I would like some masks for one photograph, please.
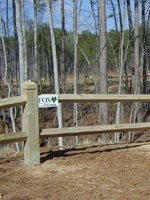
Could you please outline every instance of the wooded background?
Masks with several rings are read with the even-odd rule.
[[[80,92],[79,87],[80,82],[78,78],[91,80],[95,88],[95,93],[108,94],[108,79],[112,72],[116,72],[118,79],[118,84],[117,93],[120,94],[124,93],[129,94],[149,94],[147,80],[150,58],[149,54],[150,36],[150,2],[145,0],[96,0],[89,0],[89,8],[85,10],[84,4],[88,0],[74,0],[70,1],[60,0],[61,18],[60,28],[56,28],[54,18],[56,14],[55,11],[56,0],[35,0],[31,1],[17,0],[3,0],[0,4],[0,92],[1,98],[8,97],[21,94],[21,84],[28,80],[34,80],[39,86],[39,93],[45,92],[58,94],[61,93],[72,93],[76,94]],[[129,119],[130,123],[135,122],[142,122],[144,118],[143,114],[145,109],[145,104],[139,103],[134,103],[130,108],[130,115]],[[109,120],[108,103],[97,104],[98,118],[98,124],[108,124]],[[66,29],[67,19],[65,11],[65,5],[71,6],[72,23],[72,31]],[[116,112],[116,124],[120,124],[124,108],[120,102],[118,102]],[[59,128],[63,127],[62,112],[62,103],[57,107],[58,125]],[[74,125],[78,127],[78,104],[74,102]],[[27,13],[26,6],[29,6],[33,11],[34,19]],[[84,20],[84,31],[82,25],[83,21],[82,16],[83,11],[90,14]],[[9,114],[12,124],[14,121],[14,110],[10,109]],[[67,83],[68,78],[73,79],[73,87]],[[119,134],[116,133],[114,141],[119,141]],[[43,82],[49,90],[43,91]],[[63,140],[59,137],[59,144],[63,146]],[[109,20],[113,21],[114,27],[110,27]],[[47,22],[42,18],[47,12]],[[3,119],[6,112],[2,111]],[[123,75],[125,86],[123,90]],[[14,124],[13,132],[16,132]],[[87,91],[82,90],[82,94]],[[78,143],[78,137],[75,142]]]

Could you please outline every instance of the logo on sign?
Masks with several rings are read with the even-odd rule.
[[[51,98],[51,99],[53,102],[54,104],[57,100],[56,96],[54,97]]]
[[[39,108],[48,107],[54,107],[58,106],[58,96],[56,95],[38,95],[38,100]]]

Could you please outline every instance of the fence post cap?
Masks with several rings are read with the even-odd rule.
[[[36,90],[37,88],[37,84],[33,82],[24,82],[22,85],[22,89],[25,90]]]

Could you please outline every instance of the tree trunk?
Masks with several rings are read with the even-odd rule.
[[[61,59],[61,79],[62,89],[62,93],[65,93],[65,22],[64,7],[64,0],[61,0],[61,7],[62,23],[62,44]]]
[[[77,66],[77,47],[78,41],[77,20],[77,2],[78,1],[74,0],[73,15],[73,26],[74,32],[73,30],[74,34],[74,94],[77,94],[78,82],[77,84],[78,78],[77,71],[78,73]],[[74,103],[74,122],[77,128],[78,124],[78,108],[77,103]],[[76,135],[76,145],[78,145],[78,138]]]
[[[120,0],[117,0],[118,7],[119,15],[120,29],[121,35],[123,31],[122,15],[121,12]]]
[[[140,57],[139,40],[139,7],[138,3],[139,5],[139,0],[135,0],[135,6],[134,10],[135,14],[135,25],[134,38],[135,36],[134,43],[134,56],[135,72],[135,94],[141,94],[141,82],[140,73],[142,76],[142,72],[140,68]],[[137,120],[137,122],[142,122],[143,112],[143,108],[142,103],[135,103],[135,108],[134,119],[134,123],[136,118]]]
[[[100,93],[103,94],[107,94],[107,78],[108,74],[107,69],[107,41],[106,34],[107,36],[106,25],[106,13],[105,0],[100,0],[98,1],[99,5],[99,15],[100,33]],[[100,103],[99,105],[100,115],[100,119],[99,119],[101,124],[108,124],[108,104],[106,103]],[[102,134],[102,140],[106,142],[109,141],[110,134]]]
[[[117,16],[116,14],[115,7],[113,1],[114,0],[110,0],[111,2],[111,3],[113,10],[114,15],[112,16],[114,16],[114,20],[115,24],[116,32],[118,32],[117,17],[115,16]]]
[[[33,4],[34,2],[34,78],[36,83],[38,84],[38,58],[37,43],[37,4],[36,0],[34,0]]]
[[[100,41],[98,30],[98,26],[96,22],[97,22],[96,15],[94,11],[94,2],[91,0],[90,1],[92,12],[94,22],[94,26],[96,35],[96,61],[94,66],[96,66],[94,70],[96,74],[97,72],[99,75],[100,70],[99,65],[100,67],[100,62],[99,64],[100,60],[99,58],[100,52],[100,44],[99,39]],[[96,93],[99,93],[100,88],[99,86],[99,82],[98,84],[94,74],[93,72],[93,79],[92,79],[94,83],[96,91]],[[100,124],[100,115],[101,117],[100,110],[100,103],[97,104],[96,102],[96,104],[98,117],[98,124]],[[92,68],[91,64],[90,66],[89,64],[91,71],[93,71]]]
[[[135,80],[136,80],[135,73],[135,69],[133,61],[134,59],[134,43],[133,34],[133,30],[132,15],[130,1],[131,0],[127,0],[127,8],[128,14],[129,30],[129,37],[130,43],[131,55],[131,59],[129,60],[131,60],[130,64],[131,62],[132,74],[132,92],[136,91],[135,90],[136,85]]]
[[[119,81],[118,94],[121,94],[122,92],[122,77],[124,65],[124,35],[125,19],[125,0],[124,1],[124,9],[123,24],[121,31],[122,31],[121,36],[120,54],[119,57],[120,55],[119,71]],[[121,102],[118,102],[117,105],[116,120],[116,124],[120,124],[121,118],[121,111],[122,109]],[[119,143],[119,141],[120,133],[115,133],[115,142]],[[122,20],[121,18],[121,22],[122,24]]]
[[[24,58],[24,73],[25,73],[24,78],[27,82],[28,79],[28,72],[27,74],[28,70],[27,57],[27,53],[26,38],[26,34],[25,25],[25,21],[24,6],[24,0],[21,0],[21,5],[22,19],[22,26],[23,40],[23,44]]]
[[[145,19],[145,4],[146,0],[142,0],[142,41],[143,57],[143,94],[146,94],[147,92],[147,77],[146,70],[147,72],[146,57],[146,34]]]
[[[19,64],[20,68],[19,66],[20,78],[20,95],[21,93],[21,83],[22,85],[25,80],[25,73],[24,58],[24,46],[23,42],[24,38],[23,39],[23,34],[21,26],[21,22],[20,19],[21,21],[20,10],[20,2],[19,0],[15,0],[16,4],[16,19],[17,31],[19,43]]]
[[[96,35],[96,51],[97,53],[96,58],[98,58],[98,56],[100,53],[99,54],[100,50],[99,47],[100,43],[99,42],[98,31],[98,27],[96,23],[96,16],[94,12],[94,8],[93,5],[94,7],[93,3],[94,4],[92,0],[90,0],[90,1],[92,12],[94,22],[94,26]],[[98,62],[99,62],[99,61],[98,60]]]
[[[56,46],[54,33],[52,17],[51,8],[51,1],[47,0],[46,0],[48,13],[49,19],[50,30],[51,40],[52,47],[53,61],[54,75],[55,91],[56,94],[59,94],[59,81],[58,70],[58,66],[56,50]],[[63,104],[59,103],[57,108],[57,112],[58,122],[59,128],[62,128],[63,127],[62,116],[62,105]],[[59,146],[63,146],[63,138],[61,137],[59,137]]]
[[[19,86],[18,86],[20,82],[19,66],[18,64],[19,62],[18,63],[19,59],[18,44],[17,28],[16,23],[16,9],[15,0],[12,0],[13,16],[13,20],[14,36],[14,43],[15,51],[14,58],[15,74],[17,76],[15,76],[17,84],[17,92],[19,95]]]
[[[140,57],[139,52],[139,16],[138,1],[140,0],[135,0],[135,22],[134,37],[135,37],[134,42],[134,56],[135,72],[135,84],[136,82],[135,87],[136,85],[134,92],[135,90],[135,94],[140,94],[141,90],[140,92],[140,60],[139,55]]]
[[[82,0],[80,1],[79,12],[77,15],[77,0],[73,0],[74,4],[73,9],[73,24],[74,40],[74,94],[77,94],[78,92],[78,60],[77,56],[78,52],[78,31],[80,16],[81,7],[82,3]],[[76,103],[74,103],[74,122],[77,128],[78,124],[78,104]],[[78,136],[76,136],[76,145],[78,145]]]
[[[106,28],[106,21],[105,0],[99,0],[99,13],[100,31],[100,93],[103,94],[107,94],[107,48],[106,33],[107,35]],[[108,124],[108,107],[107,103],[101,103],[100,109],[101,117],[101,124]]]
[[[7,97],[10,98],[11,94],[11,87],[8,81],[7,80],[8,63],[6,48],[5,44],[3,30],[2,21],[1,10],[0,12],[0,26],[1,30],[2,42],[4,57],[5,61],[5,67],[4,80],[8,88],[8,93]],[[13,110],[14,109],[10,108],[10,114],[12,125],[13,130],[14,134],[16,132],[14,120],[13,115]],[[19,148],[18,143],[15,143],[16,148],[17,152],[19,152]]]

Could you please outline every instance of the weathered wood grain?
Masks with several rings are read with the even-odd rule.
[[[26,141],[27,139],[27,134],[24,132],[16,132],[18,133],[6,134],[1,134],[0,137],[0,144],[5,144],[17,142]]]
[[[59,103],[72,102],[72,103],[75,102],[81,103],[90,102],[150,102],[150,95],[141,95],[135,94],[137,95],[124,94],[120,95],[116,94],[59,94],[58,97]]]
[[[32,82],[26,82],[22,84],[22,94],[27,98],[27,102],[23,108],[23,116],[22,114],[23,122],[23,126],[22,130],[27,133],[28,138],[25,144],[24,152],[25,162],[26,165],[33,165],[36,163],[40,163],[39,141],[39,124],[38,113],[37,88],[37,84],[36,84]]]
[[[115,125],[107,125],[89,126],[73,127],[59,128],[47,129],[43,129],[40,135],[40,138],[52,138],[57,137],[74,136],[84,135],[97,134],[107,133],[124,132],[130,131],[145,130],[150,130],[150,124],[149,122],[145,122],[146,123],[123,124]]]
[[[26,101],[27,101],[25,97],[25,96],[22,95],[22,96],[11,97],[9,98],[0,99],[0,109],[6,109],[7,108],[20,106],[25,105]]]

